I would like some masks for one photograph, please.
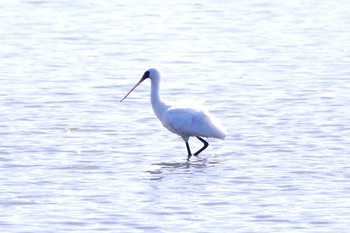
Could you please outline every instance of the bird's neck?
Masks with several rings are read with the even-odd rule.
[[[151,80],[151,101],[153,110],[158,119],[161,120],[164,112],[171,106],[165,104],[160,98],[159,89],[159,80]]]

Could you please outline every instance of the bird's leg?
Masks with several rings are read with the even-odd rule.
[[[203,144],[204,142],[204,146],[199,150],[195,153],[193,154],[196,156],[199,154],[208,147],[209,143],[200,137],[197,136],[197,140],[198,138]]]
[[[188,142],[186,142],[186,145],[188,153],[188,159],[186,160],[189,160],[192,155],[191,150],[190,152],[190,148]]]

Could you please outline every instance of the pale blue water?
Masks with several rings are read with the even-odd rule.
[[[350,232],[350,34],[350,1],[344,1],[214,1],[178,1],[174,2],[146,1],[54,1],[1,1],[0,6],[0,120],[0,226],[1,232],[267,232]],[[150,67],[155,67],[163,73],[161,96],[170,102],[184,101],[201,102],[228,127],[229,135],[225,141],[209,139],[210,147],[198,157],[186,162],[186,148],[182,139],[164,129],[153,114],[149,101],[149,81],[140,86],[123,103],[118,102]],[[190,141],[193,151],[202,144],[194,139]]]

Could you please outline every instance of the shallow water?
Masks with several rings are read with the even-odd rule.
[[[289,1],[284,3],[260,1],[215,1],[163,3],[156,1],[132,1],[121,3],[106,1],[56,1],[5,1],[1,2],[0,39],[0,98],[1,137],[0,152],[0,227],[8,232],[281,232],[348,232],[350,225],[350,146],[350,85],[349,78],[350,4],[346,1]],[[153,114],[149,101],[149,81],[142,84],[123,102],[118,102],[150,66],[158,68],[163,74],[161,97],[170,102],[186,101],[201,103],[220,119],[230,133],[225,141],[209,139],[210,146],[199,156],[186,161],[186,148],[181,138],[164,129]],[[189,141],[194,151],[202,145],[198,140]]]

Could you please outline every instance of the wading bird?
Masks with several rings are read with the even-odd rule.
[[[160,73],[156,69],[152,68],[145,72],[141,79],[125,96],[121,101],[121,102],[140,84],[149,77],[151,80],[151,103],[155,114],[166,129],[182,137],[185,142],[188,154],[188,161],[192,155],[189,144],[189,137],[195,137],[201,141],[204,145],[203,147],[194,154],[196,156],[208,147],[209,143],[201,137],[217,138],[224,139],[227,135],[226,131],[219,121],[217,120],[206,111],[192,108],[171,106],[164,103],[160,98],[159,92],[160,78]]]

